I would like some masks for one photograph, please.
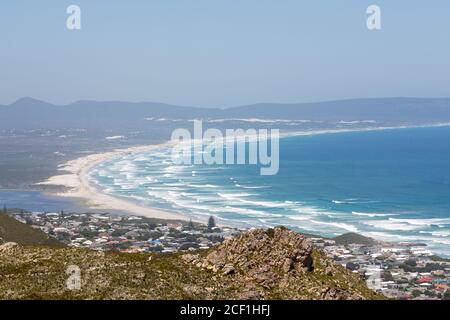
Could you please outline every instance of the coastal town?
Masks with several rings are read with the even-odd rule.
[[[98,250],[112,250],[131,253],[149,252],[172,253],[180,251],[189,251],[201,249],[208,249],[241,231],[237,229],[216,226],[214,218],[210,217],[207,225],[191,222],[162,220],[130,215],[125,216],[119,215],[91,213],[37,212],[28,213],[20,212],[13,215],[16,219],[41,230],[68,246]]]
[[[390,243],[376,241],[356,235],[358,238],[365,239],[359,243],[353,243],[347,239],[343,242],[340,237],[332,239],[312,238],[315,245],[323,249],[326,254],[335,261],[353,272],[359,274],[366,282],[369,288],[384,295],[388,298],[404,300],[433,300],[450,299],[450,260],[436,256],[421,243]]]
[[[132,215],[118,215],[103,213],[27,212],[20,211],[12,214],[15,219],[45,232],[68,246],[104,251],[109,250],[132,253],[147,252],[172,253],[183,251],[206,250],[244,231],[244,229],[217,226],[213,217],[209,218],[207,225],[192,222],[161,220]],[[349,234],[333,239],[309,236],[316,247],[321,249],[337,263],[357,274],[366,281],[368,287],[390,299],[413,300],[433,300],[450,299],[450,260],[435,256],[421,243],[390,243],[380,242],[354,234]]]

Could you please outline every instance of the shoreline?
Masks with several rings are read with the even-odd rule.
[[[82,203],[86,207],[96,210],[122,211],[137,215],[153,218],[172,220],[189,220],[186,216],[156,208],[146,207],[118,197],[107,195],[89,181],[89,171],[98,165],[102,163],[124,155],[151,151],[152,149],[163,146],[168,145],[167,143],[153,145],[132,147],[123,149],[116,149],[112,151],[103,153],[92,154],[69,161],[59,166],[58,170],[66,172],[64,174],[52,176],[45,181],[35,184],[41,186],[60,186],[68,189],[63,192],[48,192],[48,195],[66,198],[71,198]]]
[[[42,182],[35,184],[38,186],[59,186],[67,189],[61,192],[47,192],[47,195],[66,198],[71,198],[89,208],[96,210],[104,210],[125,212],[131,214],[154,218],[172,220],[183,220],[187,221],[191,219],[196,222],[205,223],[205,221],[179,213],[157,208],[145,206],[119,196],[106,194],[101,191],[97,185],[93,184],[89,179],[89,171],[100,164],[121,156],[146,152],[150,152],[152,149],[169,146],[171,142],[166,142],[152,145],[136,146],[128,148],[116,149],[108,152],[91,154],[75,159],[69,161],[58,166],[58,171],[62,171],[66,173],[53,176]],[[291,132],[287,132],[280,135],[280,138],[286,138],[298,136],[308,136],[324,134],[331,134],[355,132],[361,132],[385,130],[441,127],[450,126],[449,122],[439,124],[404,126],[375,127],[348,129],[329,129]],[[236,224],[226,222],[219,219],[217,224],[224,225],[236,226]]]

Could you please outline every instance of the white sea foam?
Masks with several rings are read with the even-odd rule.
[[[163,169],[165,172],[170,173],[178,173],[184,170],[186,168],[183,166],[179,166],[171,165],[173,166],[168,166]]]
[[[289,219],[299,221],[306,221],[311,220],[311,216],[310,216],[304,215],[306,216],[288,216]]]
[[[179,187],[186,186],[186,184],[184,183],[179,182],[177,183],[162,183],[166,186],[173,187]]]
[[[290,202],[268,201],[255,200],[241,199],[244,197],[254,196],[256,194],[240,193],[217,193],[218,196],[224,199],[226,199],[230,201],[234,201],[238,203],[245,204],[253,206],[261,207],[274,208],[286,208],[291,207],[297,203],[293,202]]]
[[[258,206],[266,207],[271,208],[285,208],[290,206],[290,204],[282,203],[284,202],[270,201],[254,201],[242,199],[239,199],[240,202],[251,205]]]
[[[241,197],[244,197],[255,196],[255,194],[247,193],[222,193],[218,192],[217,195],[222,198],[230,200],[240,200]]]
[[[413,236],[407,236],[396,234],[389,233],[385,232],[371,231],[366,231],[364,234],[368,236],[379,240],[386,241],[400,242],[417,241],[417,237]]]
[[[108,136],[104,138],[107,140],[113,140],[124,139],[125,137],[126,136],[119,135],[117,136]]]
[[[374,120],[368,120],[352,121],[344,121],[342,120],[336,123],[343,124],[355,124],[368,123],[373,124],[378,123]]]
[[[364,204],[375,203],[379,201],[370,200],[352,199],[346,199],[342,200],[332,200],[332,203],[339,204]]]
[[[370,221],[362,222],[366,225],[368,225],[374,227],[378,229],[394,231],[411,231],[418,230],[422,229],[422,226],[415,225],[411,225],[407,223],[397,221],[387,220],[379,220],[377,221]]]
[[[299,207],[298,205],[289,209],[291,210],[298,213],[304,214],[308,214],[314,216],[319,216],[324,215],[328,216],[328,215],[332,216],[339,215],[338,213],[329,212],[319,208],[313,206],[309,206],[302,204]]]
[[[449,238],[450,236],[450,231],[420,231],[421,234],[431,234],[433,236],[438,237]]]
[[[239,188],[250,189],[263,189],[270,188],[270,186],[244,186],[240,184],[235,184],[235,186]]]
[[[405,219],[389,218],[389,220],[408,224],[418,226],[429,226],[436,225],[434,226],[446,225],[450,225],[450,218],[439,218],[419,219]]]
[[[415,242],[426,243],[429,245],[433,246],[433,244],[444,245],[450,245],[450,240],[430,236],[414,235],[403,235],[381,232],[366,232],[367,235],[376,239],[387,241],[398,242]]]
[[[380,217],[395,216],[399,214],[380,213],[371,213],[357,212],[353,211],[352,214],[358,216],[376,217]]]
[[[147,162],[151,160],[150,158],[142,155],[140,156],[139,156],[134,159],[133,160],[133,161],[140,162]]]
[[[275,216],[268,213],[262,211],[244,208],[239,207],[225,206],[223,210],[223,211],[236,213],[246,215],[266,216]]]
[[[352,225],[344,223],[336,222],[326,222],[314,220],[310,220],[312,223],[322,225],[328,226],[334,228],[342,229],[351,232],[355,232],[355,233],[359,232],[358,228]]]
[[[189,184],[186,186],[194,188],[218,188],[218,186],[210,184],[202,184],[204,185],[196,184]]]
[[[234,122],[238,122],[259,123],[266,123],[271,124],[278,123],[282,124],[287,123],[308,123],[312,121],[310,120],[306,120],[298,119],[300,120],[292,119],[272,119],[250,118],[223,118],[221,119],[207,119],[206,121],[210,123]]]

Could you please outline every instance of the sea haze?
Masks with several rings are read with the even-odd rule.
[[[212,215],[230,222],[246,225],[267,227],[284,225],[303,232],[332,236],[348,232],[357,232],[383,240],[427,243],[434,252],[450,257],[450,127],[427,128],[399,129],[323,134],[282,138],[280,145],[280,172],[274,176],[259,176],[259,167],[246,165],[200,166],[178,166],[173,164],[170,157],[171,149],[161,148],[150,153],[129,155],[101,164],[89,174],[105,193],[126,197],[141,204],[177,211],[194,217]]]

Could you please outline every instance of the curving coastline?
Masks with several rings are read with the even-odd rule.
[[[37,184],[41,185],[63,186],[68,191],[53,193],[51,194],[56,196],[73,198],[81,202],[88,207],[99,210],[121,211],[136,215],[140,215],[153,218],[166,219],[189,220],[188,216],[166,210],[141,205],[130,200],[122,198],[118,196],[114,196],[103,193],[97,186],[90,181],[89,176],[90,170],[102,163],[124,155],[148,152],[156,148],[170,145],[170,141],[162,144],[139,146],[121,149],[116,149],[112,151],[84,156],[67,162],[59,166],[59,170],[62,174],[51,177],[45,181]],[[402,129],[428,127],[450,126],[449,123],[428,125],[379,127],[351,129],[335,129],[293,132],[283,133],[281,137],[301,136],[323,134],[330,134],[351,132]]]
[[[153,218],[185,220],[188,219],[183,215],[170,212],[159,209],[142,206],[126,200],[103,193],[94,185],[89,180],[88,174],[90,170],[99,164],[117,157],[133,153],[148,152],[155,148],[167,144],[158,144],[160,145],[141,146],[122,149],[118,149],[108,152],[89,155],[72,160],[60,166],[59,170],[65,173],[51,177],[45,181],[37,185],[51,185],[64,186],[68,191],[55,193],[52,195],[63,197],[69,197],[82,201],[84,205],[94,209],[120,211],[124,211],[129,213]]]

